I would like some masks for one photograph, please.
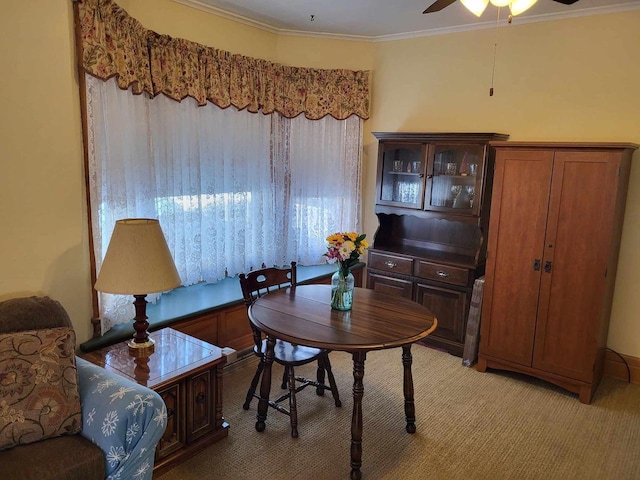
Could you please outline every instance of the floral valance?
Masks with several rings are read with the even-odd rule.
[[[334,70],[292,67],[230,53],[183,39],[177,39],[148,30],[111,0],[83,0],[78,2],[79,32],[82,48],[82,66],[85,71],[104,80],[116,76],[119,87],[127,90],[130,86],[135,94],[146,92],[153,97],[161,93],[178,101],[188,96],[194,98],[200,106],[209,101],[222,108],[232,105],[239,109],[268,114],[276,111],[290,119],[302,113],[309,119],[319,119],[327,115],[342,120],[354,114],[364,119],[369,117],[369,71]]]

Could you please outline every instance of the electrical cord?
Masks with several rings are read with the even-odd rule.
[[[628,379],[628,383],[632,383],[631,382],[630,368],[626,360],[622,355],[610,348],[606,347],[605,346],[605,350],[607,350],[618,356],[622,361],[626,367]]]

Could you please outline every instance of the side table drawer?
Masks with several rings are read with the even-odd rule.
[[[423,261],[417,261],[415,268],[415,276],[440,282],[448,283],[467,287],[469,279],[469,269],[453,267],[445,265]]]
[[[185,393],[181,382],[158,392],[165,403],[167,411],[167,427],[163,436],[158,443],[156,451],[156,458],[160,459],[180,449],[185,445],[184,414],[184,407],[185,403],[184,394]]]
[[[187,441],[191,442],[210,431],[215,427],[214,412],[213,408],[215,396],[215,382],[211,375],[215,375],[215,371],[211,370],[207,370],[188,379],[188,384],[187,401],[188,405],[187,432]]]
[[[370,251],[368,261],[369,261],[368,268],[387,272],[407,275],[411,275],[413,268],[413,259],[404,257],[386,254]]]

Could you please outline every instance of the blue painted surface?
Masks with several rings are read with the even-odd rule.
[[[217,310],[226,307],[243,303],[243,298],[238,277],[230,277],[214,283],[203,283],[186,287],[180,287],[162,296],[155,304],[149,303],[147,307],[147,313],[150,331],[170,326],[177,321]],[[133,321],[128,323],[117,325],[100,337],[93,338],[81,344],[80,348],[84,353],[131,338],[133,334]],[[324,264],[312,266],[297,266],[298,283],[311,283],[321,278],[333,274],[336,270],[336,264]],[[362,268],[365,263],[359,263],[353,268]]]

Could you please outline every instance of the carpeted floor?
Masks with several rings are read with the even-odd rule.
[[[581,404],[574,395],[538,380],[510,373],[494,371],[481,373],[461,365],[462,359],[415,344],[412,350],[417,424],[416,435],[405,433],[400,349],[370,352],[365,365],[363,412],[364,425],[362,474],[365,480],[427,479],[440,480],[573,480],[640,480],[640,386],[605,377],[590,406]],[[349,479],[350,429],[353,381],[351,355],[335,351],[330,356],[343,404],[342,408],[335,407],[329,393],[319,398],[311,388],[298,393],[299,439],[289,437],[288,417],[270,408],[266,432],[258,433],[254,428],[257,400],[248,412],[242,409],[246,389],[255,370],[255,361],[243,360],[229,367],[224,376],[224,415],[230,426],[229,437],[213,445],[162,476],[161,480],[311,479],[316,480]],[[274,369],[272,395],[279,392],[280,366]],[[314,368],[302,367],[296,373],[313,376]]]

